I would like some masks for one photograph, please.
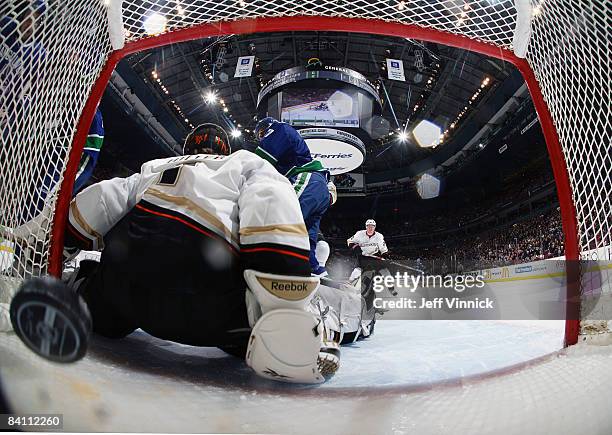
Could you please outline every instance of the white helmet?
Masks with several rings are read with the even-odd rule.
[[[368,227],[366,226],[370,225],[376,226],[376,223],[374,219],[368,219],[367,221],[366,219],[365,226]]]

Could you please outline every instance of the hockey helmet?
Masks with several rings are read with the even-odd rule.
[[[371,225],[376,226],[376,223],[374,219],[370,219],[366,220],[365,225],[367,229],[367,226]]]
[[[183,148],[183,154],[207,154],[228,155],[232,152],[227,132],[219,125],[212,123],[204,123],[196,127],[186,138]]]
[[[258,141],[262,139],[266,134],[268,130],[274,123],[278,122],[277,120],[271,117],[267,117],[262,119],[256,124],[255,131],[255,136]]]

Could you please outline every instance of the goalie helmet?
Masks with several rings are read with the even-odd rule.
[[[367,229],[367,226],[371,225],[376,226],[376,223],[374,219],[370,219],[366,220],[365,225]]]
[[[227,132],[219,125],[211,123],[205,123],[196,127],[186,138],[183,148],[183,155],[204,154],[228,155],[232,152]]]

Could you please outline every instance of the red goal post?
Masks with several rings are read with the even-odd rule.
[[[27,208],[34,198],[27,185],[27,171],[37,172],[24,164],[23,159],[56,163],[52,169],[60,174],[59,189],[52,190],[46,200],[49,212],[45,219],[34,224],[35,242],[21,242],[9,231],[5,236],[16,246],[26,243],[36,264],[35,273],[60,274],[64,231],[73,184],[89,125],[114,68],[121,59],[135,52],[174,43],[213,36],[288,31],[330,31],[367,33],[429,41],[474,51],[510,62],[518,68],[526,81],[544,133],[559,195],[567,260],[577,260],[582,252],[605,244],[596,234],[611,232],[609,211],[611,206],[610,168],[612,164],[609,147],[612,131],[608,103],[610,95],[609,9],[603,1],[552,1],[532,2],[521,0],[420,0],[416,1],[374,0],[237,0],[155,1],[76,0],[68,5],[48,0],[44,12],[35,17],[41,24],[33,30],[44,50],[44,57],[20,56],[29,80],[38,80],[39,88],[32,90],[25,108],[13,116],[4,114],[0,168],[3,174],[0,194],[3,228],[15,228],[20,223],[15,209]],[[23,99],[23,78],[8,77],[16,83],[3,83],[2,107],[10,109]],[[143,19],[155,12],[165,18],[165,26],[159,35],[149,37],[144,30]],[[565,344],[577,343],[580,327],[578,320],[567,320]],[[65,141],[61,150],[42,146],[32,139],[37,133],[49,140]],[[27,277],[26,266],[13,269],[11,280]],[[578,289],[567,286],[571,301],[578,302]],[[54,122],[62,125],[49,133],[45,127]],[[578,310],[575,302],[567,309]]]

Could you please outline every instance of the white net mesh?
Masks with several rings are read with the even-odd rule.
[[[610,26],[612,15],[609,2],[556,1],[543,3],[533,21],[534,31],[528,57],[553,117],[567,164],[577,214],[580,249],[584,251],[611,245],[612,228],[612,156],[611,143],[612,129],[611,106],[612,102],[611,83],[611,37]]]
[[[316,16],[374,19],[423,26],[487,42],[501,47],[510,48],[515,26],[516,13],[513,1],[479,1],[447,0],[443,1],[345,0],[291,0],[287,1],[259,0],[185,1],[132,1],[124,2],[124,23],[130,41],[146,37],[142,19],[157,13],[167,18],[166,31],[172,31],[200,24],[267,17],[281,17],[305,15]]]
[[[0,30],[2,41],[0,56],[0,126],[2,132],[0,148],[0,231],[0,274],[7,280],[17,281],[31,274],[45,273],[48,268],[51,227],[58,191],[78,122],[88,96],[110,52],[107,9],[114,0],[76,0],[69,2],[54,0],[10,0],[0,5]],[[534,71],[558,132],[568,168],[578,222],[579,248],[583,251],[609,246],[612,223],[611,149],[612,121],[610,115],[611,94],[610,59],[610,7],[606,1],[559,0],[534,3],[533,32],[527,58]],[[152,21],[160,34],[202,24],[260,18],[304,15],[382,20],[434,29],[511,50],[517,14],[513,1],[425,0],[293,0],[123,1],[123,27],[127,43],[147,37],[145,19],[156,13],[160,16]]]
[[[611,101],[611,43],[610,24],[612,16],[609,4],[596,2],[557,1],[541,3],[533,20],[534,30],[528,57],[554,121],[567,166],[578,225],[579,246],[583,259],[606,261],[600,264],[590,263],[583,264],[582,290],[584,294],[582,304],[582,334],[596,334],[609,331],[608,321],[612,304],[612,284],[610,280],[610,270],[604,267],[609,266],[612,228],[612,159],[611,138],[612,134]]]
[[[0,9],[0,33],[1,37],[0,66],[0,124],[1,128],[0,169],[2,176],[0,183],[0,274],[17,281],[31,274],[44,274],[47,270],[51,228],[59,188],[78,121],[92,86],[97,78],[109,52],[106,10],[102,3],[94,1],[65,2],[19,1],[2,2]]]

